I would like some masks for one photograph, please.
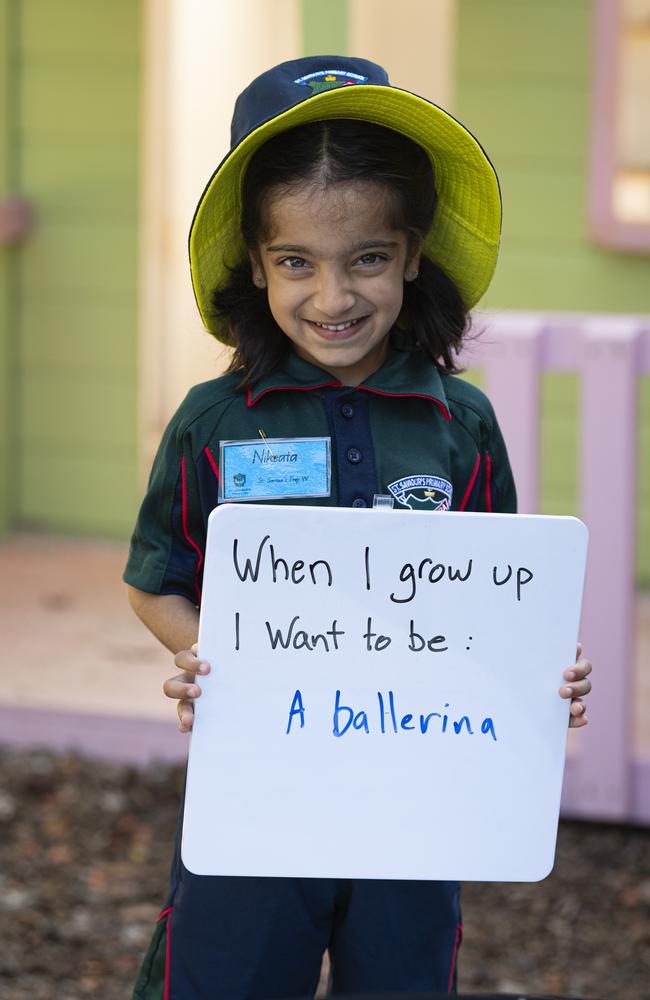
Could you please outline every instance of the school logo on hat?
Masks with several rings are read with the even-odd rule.
[[[405,506],[412,510],[420,510],[425,509],[441,511],[449,510],[451,506],[453,488],[450,482],[443,478],[427,475],[415,475],[400,479],[388,485],[389,491],[401,505]]]
[[[309,87],[312,95],[339,87],[361,84],[367,82],[368,77],[344,70],[321,70],[305,75],[294,80],[293,82],[302,86]]]

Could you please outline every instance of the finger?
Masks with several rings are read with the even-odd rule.
[[[586,711],[586,706],[579,700],[577,699],[570,704],[570,717],[569,724],[570,728],[579,728],[587,724]]]
[[[583,649],[583,644],[579,641],[578,640],[577,646],[576,657],[576,661],[579,660],[582,655]]]
[[[181,674],[166,680],[163,685],[163,691],[167,697],[177,700],[189,700],[199,697],[201,693],[201,689],[194,681],[192,677],[185,674]]]
[[[581,679],[589,675],[592,671],[592,665],[590,661],[586,659],[580,659],[572,666],[566,669],[563,676],[567,680],[572,681],[576,679]]]
[[[586,696],[591,691],[592,687],[591,682],[587,679],[582,679],[571,683],[570,685],[563,685],[560,689],[559,693],[562,698],[577,698]]]
[[[179,725],[178,727],[181,732],[186,732],[190,731],[193,725],[194,715],[194,711],[192,703],[188,701],[179,701],[177,707],[177,711],[179,719]]]
[[[210,665],[205,661],[200,659],[190,650],[181,650],[176,655],[174,659],[175,665],[180,669],[192,674],[207,674],[210,670]]]
[[[591,682],[587,679],[574,682],[569,686],[572,690],[574,698],[578,698],[583,697],[589,694],[592,688]]]

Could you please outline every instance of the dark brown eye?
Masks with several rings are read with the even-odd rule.
[[[385,255],[377,253],[368,253],[359,258],[359,263],[363,264],[372,265],[387,260],[387,257]]]

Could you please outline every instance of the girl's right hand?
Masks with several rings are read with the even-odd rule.
[[[210,672],[210,664],[197,658],[197,644],[193,644],[190,650],[182,650],[177,653],[174,660],[176,667],[184,672],[167,680],[162,687],[166,696],[178,701],[177,708],[179,719],[179,731],[188,733],[192,728],[194,717],[194,700],[200,696],[201,690],[196,681],[196,674],[204,675]]]

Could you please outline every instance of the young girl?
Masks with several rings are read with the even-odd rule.
[[[216,504],[232,496],[233,484],[223,481],[218,464],[220,442],[300,437],[331,438],[331,491],[329,497],[287,494],[282,502],[331,506],[372,507],[375,495],[392,496],[398,507],[515,512],[515,491],[504,444],[490,403],[478,389],[455,377],[455,355],[469,326],[468,311],[486,290],[496,263],[500,229],[500,194],[493,167],[475,138],[447,113],[421,98],[391,86],[383,69],[365,60],[330,56],[305,58],[276,67],[256,79],[236,101],[231,149],[202,194],[190,233],[190,260],[196,301],[208,331],[235,348],[229,374],[193,388],[165,432],[134,534],[125,576],[135,612],[175,654],[181,674],[165,682],[165,694],[179,701],[180,730],[191,729],[197,677],[210,669],[195,657],[207,517]],[[135,997],[254,999],[313,995],[324,949],[330,949],[334,992],[452,991],[461,932],[458,883],[404,881],[198,877],[183,868],[177,837],[170,892],[136,985]],[[590,663],[580,658],[566,673],[560,696],[571,699],[571,725],[583,726]]]

